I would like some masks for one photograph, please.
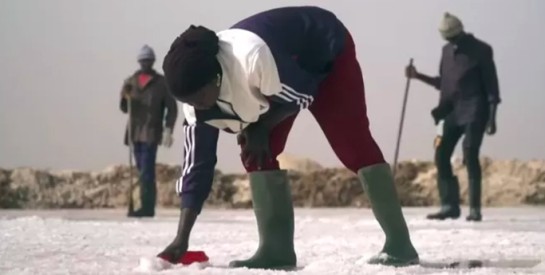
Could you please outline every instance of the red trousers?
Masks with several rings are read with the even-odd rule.
[[[338,56],[328,77],[321,83],[315,100],[308,108],[317,121],[336,155],[347,169],[356,172],[362,167],[385,162],[381,151],[370,132],[365,99],[364,84],[361,69],[356,57],[355,47],[352,37],[348,34],[343,52]],[[290,131],[297,114],[284,120],[274,128],[270,135],[270,150],[273,158],[262,166],[261,170],[272,170],[279,169],[279,164],[276,157],[283,152]],[[258,170],[255,164],[245,165],[246,170],[250,172]]]

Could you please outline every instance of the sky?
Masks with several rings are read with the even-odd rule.
[[[467,31],[493,46],[498,73],[502,100],[498,113],[498,134],[486,137],[481,151],[483,155],[500,159],[545,159],[545,30],[545,1],[539,0],[458,0],[290,1],[165,1],[121,0],[110,1],[72,0],[0,0],[0,168],[23,167],[96,170],[115,164],[128,163],[128,149],[122,143],[126,117],[118,110],[118,99],[122,81],[139,67],[135,57],[144,43],[154,48],[157,58],[155,68],[161,73],[162,60],[172,41],[191,24],[201,25],[219,31],[254,13],[279,6],[315,5],[332,10],[347,26],[354,37],[366,87],[366,97],[372,133],[388,161],[393,161],[405,85],[404,68],[412,57],[418,70],[431,75],[437,74],[442,42],[437,30],[442,14],[447,11],[457,15],[463,22]],[[439,92],[417,81],[411,81],[400,152],[400,160],[415,159],[431,160],[433,156],[432,141],[436,131],[429,112],[437,103]],[[309,111],[305,111],[297,118],[284,152],[313,159],[325,166],[342,166]],[[239,160],[239,149],[234,135],[222,133],[219,140],[217,169],[227,172],[238,172],[244,170]],[[170,148],[161,147],[158,153],[158,162],[180,165],[183,158],[183,140],[181,104],[180,114],[174,133],[175,144]],[[456,154],[461,153],[459,144]]]

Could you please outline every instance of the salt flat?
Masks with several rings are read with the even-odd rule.
[[[177,209],[160,209],[156,218],[132,219],[124,217],[126,210],[54,210],[50,211],[0,210],[0,274],[343,274],[545,274],[545,250],[545,207],[524,207],[519,208],[488,208],[483,210],[484,221],[480,223],[468,223],[463,218],[467,212],[466,208],[461,219],[440,222],[424,220],[424,216],[437,208],[405,208],[404,212],[410,227],[413,241],[423,261],[423,265],[403,268],[393,268],[366,264],[365,260],[381,248],[384,238],[369,209],[296,209],[296,248],[299,269],[292,272],[269,271],[225,268],[230,260],[251,256],[257,245],[257,232],[252,210],[204,210],[193,231],[190,249],[206,251],[210,258],[210,266],[175,267],[161,271],[145,269],[139,260],[151,258],[171,241],[177,225]],[[451,261],[472,259],[488,261],[483,268],[470,268],[442,269],[438,267]]]

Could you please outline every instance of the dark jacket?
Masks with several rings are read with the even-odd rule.
[[[491,46],[468,33],[461,41],[456,44],[448,43],[443,47],[440,65],[439,76],[435,78],[434,86],[441,91],[439,105],[431,112],[437,121],[445,118],[451,115],[457,124],[464,125],[473,122],[487,122],[491,104],[500,104],[499,88],[497,74]]]
[[[130,88],[131,102],[131,127],[133,142],[142,142],[160,144],[162,137],[163,127],[167,127],[173,130],[178,114],[177,103],[169,93],[163,76],[153,71],[151,80],[143,87],[138,86],[138,76],[140,72],[139,70],[124,81],[121,94],[126,87]],[[121,95],[120,104],[120,108],[123,113],[128,113],[128,100]],[[124,142],[126,146],[128,143],[128,132],[126,127]]]
[[[277,8],[261,12],[246,18],[233,25],[232,28],[238,28],[250,31],[261,37],[269,47],[276,59],[293,58],[297,60],[298,65],[308,72],[323,80],[325,73],[329,72],[336,57],[343,50],[346,37],[348,31],[341,21],[332,12],[316,6],[294,6]],[[297,71],[287,71],[300,77]]]

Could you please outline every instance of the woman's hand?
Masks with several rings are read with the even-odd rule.
[[[179,259],[187,252],[188,246],[187,240],[182,240],[177,238],[169,244],[164,250],[157,255],[159,257],[173,264],[174,264],[178,263]]]
[[[245,163],[245,166],[249,166],[254,163],[260,171],[264,164],[268,162],[271,157],[269,142],[269,130],[258,122],[251,124],[244,129],[237,137],[238,144],[242,146],[242,151],[241,156]]]
[[[182,256],[187,252],[190,233],[198,215],[198,212],[188,208],[182,208],[180,214],[178,228],[176,236],[174,240],[161,252],[157,256],[173,264],[178,263]]]

